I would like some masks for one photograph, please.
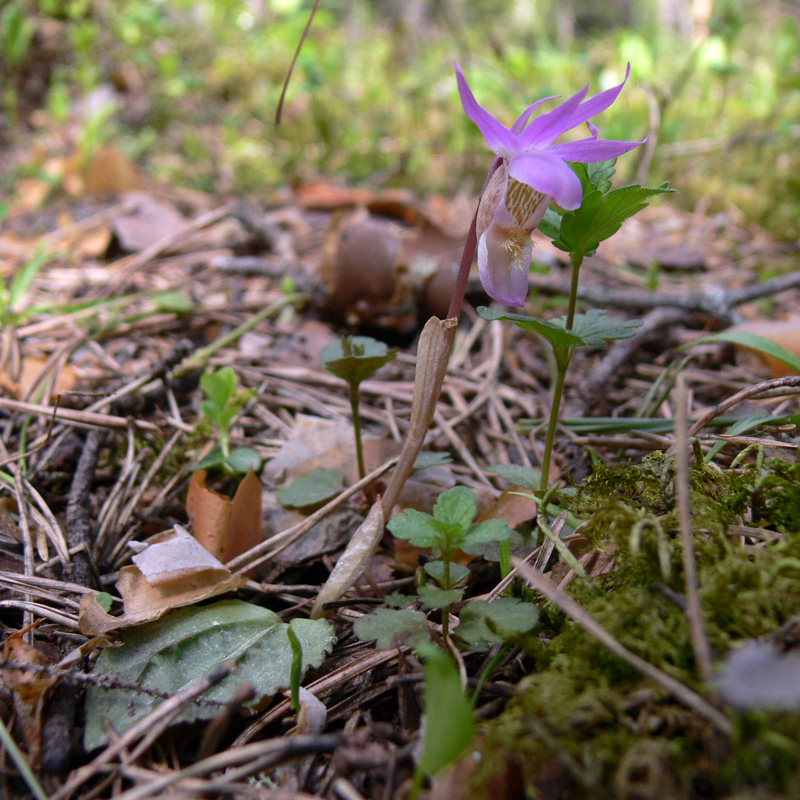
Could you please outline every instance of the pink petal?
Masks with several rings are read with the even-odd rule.
[[[526,150],[530,148],[548,144],[562,134],[576,125],[572,120],[576,111],[579,107],[588,90],[588,85],[579,92],[551,111],[535,119],[519,137],[519,145]]]
[[[550,96],[536,102],[527,108],[518,118],[511,129],[512,133],[519,135],[524,129],[533,111],[541,104],[550,100],[559,98],[557,96]]]
[[[504,126],[483,109],[476,101],[463,75],[460,67],[456,62],[455,66],[460,96],[465,113],[479,128],[490,150],[499,155],[506,157],[517,150],[516,145],[516,137]]]
[[[579,178],[564,162],[561,158],[546,151],[535,150],[509,160],[508,173],[517,180],[530,186],[543,194],[552,196],[560,207],[569,210],[578,208],[582,200],[582,188]]]
[[[611,159],[630,151],[647,141],[646,137],[642,142],[628,142],[622,141],[586,139],[578,141],[553,145],[547,148],[546,152],[568,161],[572,161],[584,163],[592,163]]]
[[[595,116],[608,108],[617,98],[630,75],[631,69],[630,63],[628,63],[625,78],[622,83],[591,98],[580,105],[573,116],[571,127],[576,126]]]
[[[502,246],[505,239],[504,232],[492,226],[481,237],[478,244],[478,263],[480,279],[487,293],[490,297],[509,306],[517,307],[523,305],[528,291],[528,277],[532,242],[527,251],[528,255],[524,262],[513,263],[513,253]]]

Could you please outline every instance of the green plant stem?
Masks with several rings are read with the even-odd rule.
[[[450,553],[443,553],[443,576],[442,584],[444,589],[447,590],[451,588],[450,569]],[[446,645],[449,639],[449,619],[451,606],[449,603],[446,607],[442,608],[442,635]]]
[[[546,491],[548,483],[551,460],[566,375],[571,358],[571,348],[565,348],[555,352],[557,370],[556,379],[553,391],[553,397],[542,463],[541,492]],[[568,308],[565,329],[570,332],[573,328],[576,311],[578,282],[580,269],[584,256],[583,252],[577,251],[569,253],[572,272]]]
[[[362,437],[361,432],[361,424],[359,404],[359,388],[357,383],[349,383],[349,396],[353,420],[356,451],[359,475],[360,480],[364,478],[366,474],[363,451]]]
[[[570,253],[570,262],[572,270],[568,308],[566,324],[566,331],[572,331],[576,311],[578,282],[580,269],[584,257],[584,253],[575,251]]]
[[[510,649],[510,644],[503,644],[488,664],[483,670],[480,675],[471,699],[471,703],[473,711],[477,705],[478,700],[483,687],[493,671],[502,658]]]
[[[566,375],[571,355],[571,349],[567,348],[563,351],[556,354],[557,370],[556,379],[553,391],[553,396],[542,463],[541,484],[540,488],[541,492],[545,492],[548,485],[550,466],[555,437],[559,416],[559,411],[563,393]]]

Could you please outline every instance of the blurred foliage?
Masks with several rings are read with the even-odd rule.
[[[658,132],[652,161],[643,148],[623,166],[642,180],[667,178],[682,191],[676,202],[716,211],[734,206],[781,237],[800,236],[800,28],[791,4],[774,0],[713,0],[707,22],[699,0],[612,0],[604,5],[586,0],[324,0],[289,87],[283,125],[276,132],[273,118],[283,78],[313,3],[304,0],[10,0],[0,14],[4,68],[0,96],[0,143],[23,147],[41,164],[59,148],[89,151],[110,141],[157,177],[208,191],[268,195],[287,185],[326,174],[354,182],[410,187],[418,192],[478,190],[489,159],[476,128],[461,113],[451,62],[460,60],[479,101],[507,123],[533,100],[552,94],[569,95],[590,80],[593,93],[617,83],[630,59],[634,75],[619,100],[598,122],[603,138],[634,139]],[[36,165],[17,163],[5,180],[36,169]]]

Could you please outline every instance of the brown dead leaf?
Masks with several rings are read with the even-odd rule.
[[[511,486],[503,492],[491,506],[476,518],[476,522],[481,522],[490,519],[499,519],[506,520],[510,528],[515,528],[522,523],[535,519],[537,515],[537,502],[531,497],[523,497],[515,493],[530,494],[524,487],[516,486]]]
[[[340,469],[350,484],[359,479],[355,450],[353,427],[349,423],[302,414],[297,414],[292,436],[284,442],[277,456],[270,460],[265,467],[265,475],[276,484],[283,485],[316,469]],[[373,469],[399,452],[400,447],[398,443],[388,439],[378,439],[373,436],[363,436],[365,464],[368,470]]]
[[[22,359],[20,375],[16,381],[6,370],[0,371],[0,386],[17,399],[25,397],[41,376],[48,359],[41,356],[29,356]],[[78,380],[74,368],[68,364],[59,370],[53,390],[54,394],[72,391],[77,384]]]
[[[93,155],[86,166],[84,173],[87,192],[94,194],[118,194],[140,189],[142,185],[142,179],[137,167],[131,159],[113,146],[105,146],[99,148]]]
[[[206,471],[200,470],[194,473],[190,482],[186,503],[187,513],[191,522],[195,538],[223,564],[240,555],[263,540],[262,517],[262,488],[259,479],[251,469],[239,485],[233,499],[205,486]]]
[[[763,337],[784,348],[800,358],[800,317],[794,316],[783,320],[752,320],[730,328],[727,330],[755,334]],[[777,359],[765,353],[737,346],[737,351],[746,350],[752,353],[768,366],[774,378],[782,377],[796,374],[796,371]]]
[[[46,199],[52,187],[51,183],[43,179],[35,178],[27,178],[17,182],[15,188],[18,201],[16,205],[18,212],[23,211],[32,211],[38,209]]]
[[[13,692],[14,708],[18,725],[24,736],[28,753],[34,764],[38,763],[41,747],[42,714],[48,693],[57,681],[56,676],[39,670],[21,668],[2,669],[2,683]],[[27,642],[23,637],[37,622],[11,634],[5,641],[2,651],[3,660],[36,668],[49,667],[52,663],[43,652]]]
[[[107,613],[98,602],[95,594],[86,594],[80,603],[79,628],[85,635],[100,635],[158,619],[171,609],[193,604],[235,589],[244,584],[246,576],[234,575],[206,550],[185,530],[176,525],[176,533],[161,535],[133,559],[139,563],[121,568],[116,586],[124,602],[124,614],[116,617]]]

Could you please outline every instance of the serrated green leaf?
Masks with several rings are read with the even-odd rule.
[[[202,389],[210,401],[217,409],[217,414],[227,406],[236,389],[237,379],[234,370],[230,367],[225,367],[215,372],[205,372],[200,381]],[[213,414],[206,412],[209,416]],[[205,411],[205,402],[203,406]]]
[[[440,495],[434,508],[433,515],[435,519],[443,523],[458,527],[465,530],[470,526],[477,513],[476,501],[474,492],[466,487],[457,486]]]
[[[387,527],[394,536],[398,538],[406,539],[413,545],[417,547],[432,547],[441,545],[444,537],[431,524],[434,520],[430,515],[408,508],[405,512],[396,515],[388,522]]]
[[[288,486],[280,490],[276,496],[279,503],[288,508],[303,508],[320,504],[332,498],[344,488],[345,478],[342,472],[336,469],[327,470],[314,470],[304,477],[296,479]]]
[[[528,632],[534,628],[539,618],[539,609],[531,603],[510,597],[501,597],[490,603],[484,600],[476,600],[470,603],[459,613],[460,624],[457,630],[458,636],[473,645],[480,643],[500,643],[511,636]]]
[[[237,672],[203,695],[217,704],[189,704],[174,721],[184,722],[211,718],[219,714],[219,704],[231,701],[242,681],[249,681],[256,689],[257,701],[291,685],[292,651],[285,625],[272,611],[238,600],[226,600],[207,606],[178,609],[162,619],[133,628],[122,634],[123,646],[103,650],[95,667],[95,674],[110,674],[123,681],[142,685],[158,691],[173,694],[195,683],[225,661],[236,661]],[[122,733],[163,702],[160,697],[127,690],[102,688],[91,684],[87,691],[84,746],[89,751],[108,742],[110,737],[103,721],[107,718],[117,733]],[[304,669],[319,666],[335,640],[333,629],[327,621],[298,619],[292,623],[302,647]]]
[[[257,451],[252,448],[246,447],[241,447],[233,450],[225,462],[230,469],[234,472],[244,474],[248,472],[251,467],[255,473],[261,468],[261,458]]]
[[[578,162],[572,162],[569,164],[572,169],[580,179],[584,195],[596,190],[606,193],[611,189],[612,184],[610,179],[615,173],[616,158],[606,161],[589,164],[585,164]]]
[[[459,541],[459,547],[464,548],[492,542],[508,541],[511,537],[512,531],[505,520],[497,519],[489,519],[471,526],[464,534]]]
[[[407,643],[414,648],[420,642],[429,640],[428,626],[425,615],[421,612],[409,609],[379,609],[360,618],[353,624],[353,629],[356,636],[363,641],[375,641],[378,649],[386,650],[394,648],[401,644]]]
[[[434,586],[430,583],[419,587],[418,594],[424,607],[431,609],[445,608],[446,607],[460,601],[463,597],[464,591],[460,589],[453,589],[447,590]]]
[[[513,464],[503,464],[488,468],[488,472],[499,475],[514,484],[533,491],[539,491],[541,484],[541,471],[531,467],[527,467]]]
[[[425,684],[423,696],[425,713],[425,722],[421,756],[418,767],[422,772],[433,775],[457,759],[473,740],[476,729],[472,714],[472,706],[462,689],[458,669],[450,657],[440,649],[432,646],[425,650],[427,657],[425,665]]]
[[[338,340],[322,350],[320,356],[322,365],[325,370],[353,385],[357,385],[372,375],[380,368],[396,357],[398,351],[389,349],[387,345],[370,337],[354,336]]]
[[[742,331],[725,331],[707,336],[693,342],[688,346],[694,346],[711,342],[725,342],[735,344],[773,357],[796,372],[800,373],[800,358],[796,355],[780,345],[758,334]]]
[[[547,340],[555,350],[562,350],[566,348],[583,344],[581,338],[574,333],[565,330],[563,320],[560,325],[555,321],[546,321],[531,316],[484,307],[478,307],[478,312],[480,316],[489,321],[498,320],[512,321],[522,329],[539,334]]]
[[[444,586],[445,576],[445,562],[440,560],[425,563],[423,567],[424,571],[433,578],[441,585]],[[449,574],[450,586],[454,586],[469,575],[469,569],[464,565],[454,562],[450,562],[449,569]]]
[[[597,309],[591,309],[585,314],[575,315],[572,333],[580,338],[582,345],[591,346],[603,345],[608,341],[630,338],[635,335],[636,329],[642,325],[642,320],[630,320],[619,322],[608,317],[605,311]],[[566,316],[553,320],[554,324],[564,325],[566,321]]]
[[[656,195],[673,192],[666,182],[657,187],[652,188],[635,185],[623,187],[611,191],[604,195],[600,190],[594,190],[585,194],[580,209],[563,214],[558,238],[553,240],[553,244],[564,251],[582,253],[590,256],[603,240],[607,239],[617,231],[625,220],[633,216],[647,206],[647,200]]]
[[[407,608],[415,603],[416,599],[416,595],[408,595],[396,592],[384,596],[384,600],[388,606],[392,608],[401,609]]]

